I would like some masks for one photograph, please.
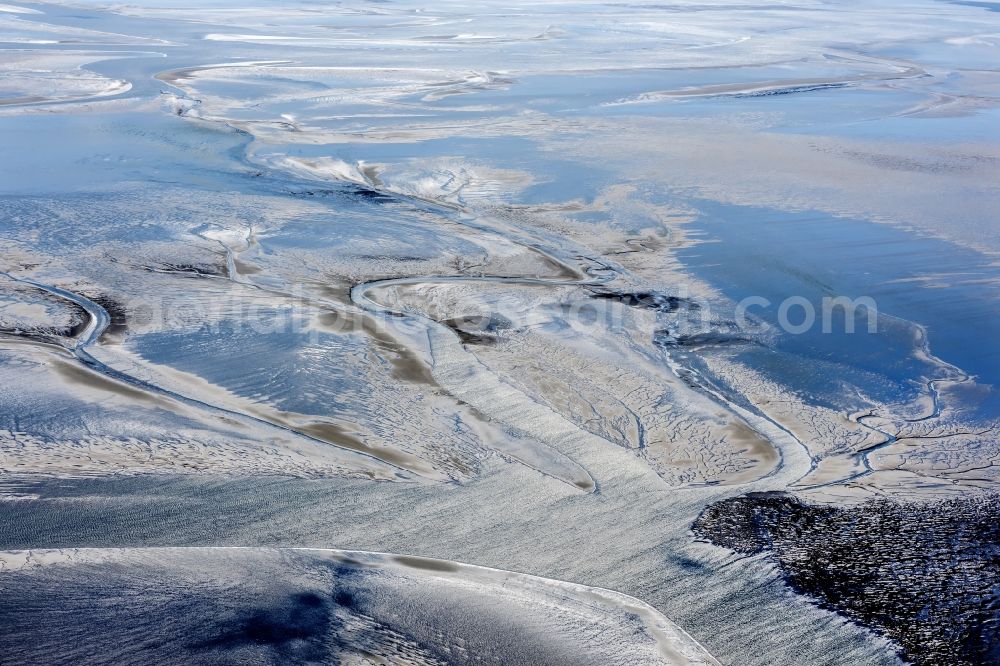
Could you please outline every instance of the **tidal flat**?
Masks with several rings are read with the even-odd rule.
[[[995,523],[1000,462],[1000,288],[1000,26],[995,3],[934,0],[656,3],[337,2],[17,2],[0,3],[0,663],[701,664],[986,664],[997,660]]]

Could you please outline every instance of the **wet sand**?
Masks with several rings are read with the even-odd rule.
[[[307,662],[401,654],[414,663],[462,663],[497,654],[508,663],[900,664],[898,637],[884,627],[799,593],[786,569],[692,538],[694,520],[753,493],[785,491],[850,517],[871,495],[889,495],[903,507],[990,490],[997,429],[991,353],[969,354],[958,321],[992,331],[998,235],[983,221],[996,207],[996,84],[985,66],[995,54],[988,13],[978,7],[913,1],[913,7],[691,6],[544,5],[513,13],[502,7],[328,6],[87,9],[47,5],[0,27],[32,40],[43,33],[102,45],[99,52],[34,42],[3,65],[21,103],[3,105],[0,134],[18,160],[0,158],[0,249],[5,259],[0,316],[0,546],[18,550],[4,559],[12,632],[0,648],[0,660],[183,660],[177,655]],[[793,334],[774,318],[783,298],[863,295],[881,284],[878,330],[870,335]],[[93,615],[65,616],[57,629],[43,621],[67,596],[107,614],[92,642]],[[776,306],[740,317],[736,302],[762,295]],[[372,601],[387,595],[412,610],[409,621]],[[810,538],[808,548],[837,537],[834,529]],[[948,116],[933,111],[941,100],[958,100]],[[124,601],[106,593],[123,585],[135,593]],[[128,87],[99,99],[109,80]]]

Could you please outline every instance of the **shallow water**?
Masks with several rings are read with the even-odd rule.
[[[780,306],[788,297],[802,297],[809,305],[796,301],[785,314],[794,331],[780,336],[767,350],[746,352],[786,358],[770,362],[776,381],[801,387],[813,400],[834,408],[844,408],[843,382],[850,382],[868,397],[887,402],[917,398],[927,380],[947,373],[938,360],[972,374],[982,400],[968,403],[969,417],[988,422],[1000,416],[997,387],[1000,383],[1000,350],[988,342],[1000,334],[998,267],[988,256],[943,241],[868,222],[815,214],[726,206],[699,201],[699,217],[692,226],[705,242],[677,253],[683,263],[697,275],[716,285],[735,303],[754,296],[768,300],[751,303],[747,311],[777,328],[781,323]],[[872,298],[878,314],[859,309],[851,332],[842,305],[830,310],[824,332],[823,297]],[[929,345],[937,360],[923,358],[915,352],[913,323],[925,327]],[[801,370],[804,364],[824,366],[823,374]],[[816,324],[805,327],[809,317],[816,317]]]
[[[126,5],[20,3],[0,15],[0,549],[123,548],[79,569],[141,572],[143,582],[162,579],[139,546],[170,546],[164,564],[209,579],[220,570],[205,546],[264,546],[238,565],[264,578],[295,555],[274,548],[303,546],[427,556],[615,590],[645,602],[671,633],[659,649],[601,633],[599,619],[573,625],[571,604],[532,624],[551,660],[577,661],[580,645],[600,645],[601,661],[735,664],[898,663],[894,645],[789,591],[771,564],[693,540],[689,525],[707,505],[754,491],[792,490],[813,501],[850,504],[883,494],[906,503],[994,489],[1000,366],[997,345],[1000,143],[997,131],[996,17],[982,3],[701,4],[495,3],[200,4],[145,1]],[[13,573],[11,608],[54,608],[63,584],[97,595],[68,554],[49,554],[37,574]],[[378,621],[430,664],[457,645],[388,615]],[[205,594],[199,614],[221,605],[252,619],[271,593],[250,587],[245,595]],[[139,639],[135,624],[109,621],[111,631],[84,646],[88,655]],[[22,617],[3,650],[25,662],[33,624]],[[824,330],[822,298],[873,299],[850,316],[834,309]],[[246,657],[242,640],[211,644],[212,659]],[[497,636],[499,661],[522,661],[522,646]],[[472,613],[451,639],[497,621],[491,614]],[[411,591],[426,601],[450,590],[422,577]],[[324,623],[353,626],[320,596]],[[319,646],[310,644],[278,656],[306,662]],[[366,594],[389,594],[396,584],[372,580]],[[68,624],[60,630],[76,642],[86,627]],[[815,310],[817,321],[800,328],[803,307]],[[298,563],[293,578],[325,567]],[[473,604],[505,595],[489,587]]]

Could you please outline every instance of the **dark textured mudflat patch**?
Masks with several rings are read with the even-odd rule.
[[[720,502],[706,509],[693,524],[694,534],[715,544],[748,554],[766,552],[775,559],[795,591],[813,596],[823,605],[888,636],[902,647],[902,656],[913,663],[955,666],[1000,663],[1000,500],[996,496],[959,499],[924,505],[904,504],[881,500],[850,508],[807,505],[784,493],[757,493]]]
[[[214,277],[225,276],[227,272],[227,268],[225,263],[206,263],[163,263],[161,270],[166,272],[173,273],[187,274],[195,276],[208,277]]]
[[[596,299],[609,300],[622,303],[631,307],[636,307],[668,312],[674,312],[682,308],[697,310],[700,306],[695,302],[678,296],[668,295],[653,291],[642,291],[630,292],[605,288],[591,288],[592,297]]]
[[[90,298],[96,303],[102,307],[108,314],[109,320],[108,325],[101,335],[101,342],[104,343],[118,341],[127,333],[129,320],[125,306],[117,300],[107,295],[102,294]]]
[[[459,337],[464,344],[477,345],[487,345],[495,343],[499,340],[502,333],[512,327],[511,322],[501,315],[495,314],[487,317],[483,316],[471,316],[448,319],[440,322],[453,330]]]

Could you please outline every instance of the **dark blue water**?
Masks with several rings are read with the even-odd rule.
[[[681,260],[698,276],[709,281],[735,302],[750,297],[763,297],[772,303],[749,311],[778,328],[780,303],[789,297],[802,296],[815,307],[817,322],[803,333],[780,332],[771,351],[751,352],[767,374],[807,393],[817,402],[842,407],[856,391],[890,403],[914,398],[927,379],[946,375],[947,370],[914,356],[912,321],[926,327],[933,355],[971,375],[981,387],[973,406],[976,416],[987,418],[1000,416],[1000,344],[1000,268],[986,256],[941,240],[924,237],[888,225],[834,217],[821,213],[790,213],[764,208],[743,207],[696,201],[701,213],[695,225],[708,241],[680,251]],[[854,334],[846,332],[842,310],[835,310],[827,333],[821,325],[823,297],[874,298],[879,314],[875,333],[868,332],[866,312],[859,310]],[[803,308],[792,307],[786,319],[796,326],[804,321]]]

